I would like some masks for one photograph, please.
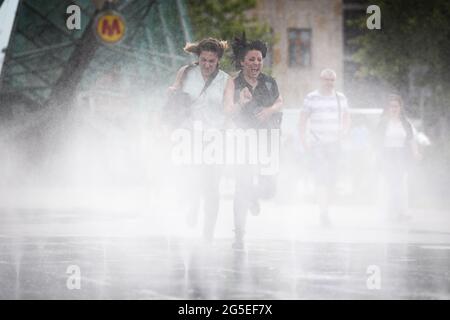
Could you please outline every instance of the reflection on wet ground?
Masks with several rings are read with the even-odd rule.
[[[0,299],[7,299],[430,299],[450,299],[450,245],[417,244],[317,243],[282,240],[265,240],[249,239],[247,251],[232,251],[230,239],[218,239],[214,245],[205,245],[191,238],[143,237],[6,237],[0,238]],[[66,284],[75,277],[67,269],[73,265],[79,267],[81,288],[70,290]]]

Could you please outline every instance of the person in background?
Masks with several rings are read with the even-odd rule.
[[[349,109],[347,99],[344,94],[336,91],[335,86],[337,75],[332,69],[324,69],[320,74],[320,88],[308,94],[304,100],[304,104],[300,114],[299,126],[300,132],[300,141],[307,156],[313,173],[317,200],[319,205],[321,225],[328,227],[331,223],[329,216],[329,209],[332,197],[335,190],[341,155],[341,144],[343,139],[348,133],[350,126],[350,120]]]
[[[415,137],[416,131],[405,115],[403,100],[400,95],[394,94],[390,94],[376,132],[379,161],[386,184],[387,202],[388,217],[393,220],[398,221],[410,220],[410,217],[407,212],[408,196],[408,169],[414,159],[421,159],[421,155]]]

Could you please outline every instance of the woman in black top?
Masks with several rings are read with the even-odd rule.
[[[237,77],[228,81],[224,97],[225,112],[233,119],[237,127],[244,129],[268,129],[268,134],[273,129],[279,129],[281,118],[282,99],[279,93],[276,81],[271,77],[262,73],[263,61],[267,52],[267,46],[259,40],[247,41],[244,35],[242,39],[236,38],[232,45],[233,55],[236,68],[240,71]],[[233,247],[237,249],[242,249],[244,245],[243,239],[245,231],[246,217],[249,210],[256,216],[259,212],[258,198],[262,197],[261,190],[262,182],[265,181],[265,191],[273,195],[275,187],[273,177],[259,176],[254,167],[244,164],[236,174],[236,183],[234,205],[235,240]],[[257,176],[258,184],[254,184]]]

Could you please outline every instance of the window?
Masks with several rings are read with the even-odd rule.
[[[268,49],[267,52],[266,57],[264,61],[264,65],[269,69],[273,67],[274,62],[274,58],[273,53],[274,55],[273,48],[274,31],[271,27],[270,30],[270,37],[271,41],[268,43],[267,44]]]
[[[289,53],[289,66],[300,67],[307,67],[311,66],[311,40],[312,34],[311,29],[295,29],[291,28],[293,29],[288,29]]]

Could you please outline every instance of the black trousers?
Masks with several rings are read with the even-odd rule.
[[[188,197],[188,214],[192,216],[197,215],[200,210],[202,199],[203,201],[204,220],[203,229],[203,236],[209,239],[213,239],[218,214],[220,198],[220,190],[221,167],[216,165],[195,165],[189,167],[189,178],[185,187]]]
[[[269,199],[275,196],[276,192],[276,173],[270,174],[261,174],[263,171],[258,161],[258,164],[244,164],[236,165],[235,170],[235,191],[233,208],[234,214],[234,222],[235,232],[237,236],[243,236],[245,232],[246,226],[247,216],[250,208],[256,204],[261,199]],[[260,147],[267,148],[264,152],[268,152],[272,156],[279,157],[279,148],[274,147],[270,136],[271,132],[271,129],[266,129],[267,137],[267,146],[262,146],[259,144],[261,136],[258,135],[257,145],[252,145],[251,150],[259,150]],[[248,143],[246,153],[250,154],[250,145]],[[279,138],[277,142],[279,143]]]

